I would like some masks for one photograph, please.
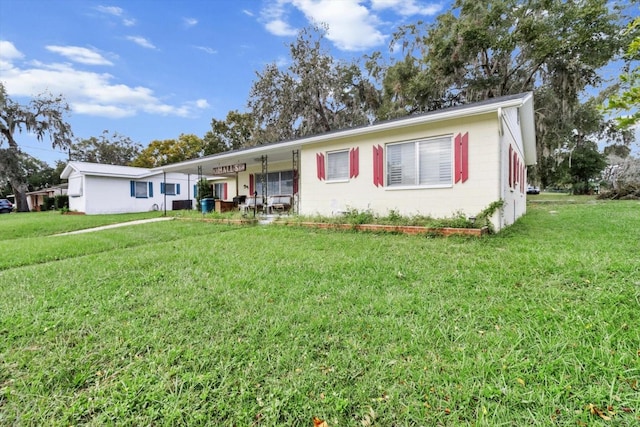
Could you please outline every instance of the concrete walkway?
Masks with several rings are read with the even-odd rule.
[[[162,217],[156,218],[130,221],[126,222],[113,224],[86,229],[83,229],[70,232],[62,233],[53,236],[58,236],[78,234],[93,232],[103,230],[117,228],[127,226],[161,221],[174,220],[174,217]]]

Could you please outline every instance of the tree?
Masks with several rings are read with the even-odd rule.
[[[52,168],[49,164],[33,157],[23,153],[23,158],[22,165],[26,179],[28,190],[33,191],[51,187],[61,183],[60,175],[61,171],[57,172],[57,169]]]
[[[357,64],[339,62],[333,59],[322,46],[326,30],[315,27],[301,30],[295,42],[290,45],[291,64],[284,72],[274,63],[267,66],[262,73],[257,73],[258,78],[252,85],[248,106],[260,127],[254,138],[255,144],[285,140],[347,127],[367,124],[371,122],[378,100],[378,91],[363,76]]]
[[[115,132],[111,135],[105,129],[100,137],[91,137],[87,139],[78,140],[70,145],[70,160],[115,165],[128,165],[132,163],[134,159],[138,157],[142,149],[142,145],[134,142],[128,137],[121,135]]]
[[[419,23],[401,27],[392,40],[393,46],[402,46],[405,58],[390,67],[383,80],[383,98],[385,106],[379,112],[388,116],[424,111],[532,90],[535,91],[538,168],[531,174],[544,183],[550,183],[552,177],[540,165],[549,165],[549,161],[570,138],[574,128],[584,135],[589,132],[576,126],[576,115],[587,87],[598,87],[603,82],[599,70],[617,56],[622,46],[620,11],[606,0],[587,0],[576,2],[537,0],[456,0],[451,10],[441,15],[433,25],[429,26]]]
[[[211,130],[206,133],[203,139],[204,145],[204,155],[209,155],[225,151],[238,149],[244,147],[256,145],[255,136],[258,131],[256,120],[251,113],[241,113],[236,110],[228,112],[226,120],[220,120],[212,119],[211,124]]]
[[[632,39],[626,51],[625,59],[627,63],[626,67],[627,71],[620,75],[619,92],[610,97],[606,106],[607,112],[617,113],[626,112],[627,114],[617,117],[617,121],[620,127],[629,129],[628,128],[640,122],[640,66],[631,67],[634,60],[636,64],[640,61],[640,18],[636,18],[628,27],[624,34],[631,36]]]
[[[172,139],[166,140],[155,140],[150,143],[149,146],[142,150],[138,156],[130,165],[140,167],[151,168],[187,160],[199,157],[203,155],[204,147],[202,139],[192,134],[181,134],[177,140]]]
[[[28,187],[26,179],[21,170],[24,158],[15,137],[17,133],[27,132],[36,136],[37,140],[41,141],[48,135],[53,148],[66,149],[70,144],[73,135],[69,124],[64,120],[64,115],[70,110],[62,96],[54,97],[48,94],[42,94],[33,99],[25,106],[12,101],[8,96],[4,85],[0,82],[0,146],[7,142],[8,147],[0,149],[0,175],[5,177],[9,181],[15,195],[18,212],[25,212],[29,210],[26,198]]]
[[[569,170],[572,183],[572,190],[574,194],[587,194],[591,193],[591,181],[599,176],[607,165],[605,156],[599,152],[596,144],[591,141],[584,141],[573,150]]]

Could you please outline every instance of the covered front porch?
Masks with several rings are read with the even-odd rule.
[[[164,173],[175,172],[197,175],[199,181],[204,178],[210,183],[211,193],[215,199],[215,210],[221,212],[238,209],[245,214],[276,215],[299,212],[300,200],[300,145],[296,143],[282,143],[248,148],[231,152],[226,152],[165,166],[159,167]],[[201,199],[197,193],[196,198]]]

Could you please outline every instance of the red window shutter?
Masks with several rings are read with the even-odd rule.
[[[377,179],[376,186],[384,186],[384,162],[383,149],[384,148],[379,145],[377,147]]]
[[[378,149],[375,145],[373,148],[373,182],[376,187],[378,186],[378,176],[379,172],[378,167]]]
[[[254,174],[250,174],[249,177],[249,191],[250,195],[253,195],[255,190],[254,189]]]
[[[523,163],[521,166],[521,174],[520,191],[524,194],[526,175],[526,169]]]
[[[228,196],[228,183],[225,182],[223,186],[223,200],[227,200]]]
[[[512,185],[515,189],[515,187],[517,180],[517,155],[514,150],[513,157],[513,168]]]
[[[317,153],[316,157],[317,163],[317,176],[319,180],[321,180],[325,179],[325,163],[324,154],[322,153]]]
[[[461,178],[462,155],[461,142],[461,134],[457,134],[455,137],[454,142],[454,183],[458,183]]]
[[[462,183],[466,182],[469,176],[468,165],[468,133],[466,133],[462,136],[461,147],[461,173]]]
[[[376,187],[380,186],[384,186],[384,163],[383,148],[378,145],[373,147],[373,183]]]
[[[354,176],[354,149],[351,149],[349,152],[349,178],[353,178]]]
[[[513,157],[512,154],[513,150],[511,146],[509,146],[509,153],[508,157],[509,161],[509,187],[511,188],[513,185],[513,175],[512,171],[513,167],[512,162]]]
[[[351,149],[350,154],[350,178],[354,178],[358,176],[359,174],[359,148],[355,148]]]

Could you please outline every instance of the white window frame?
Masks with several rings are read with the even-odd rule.
[[[327,161],[326,166],[326,182],[345,182],[349,181],[350,175],[350,152],[348,148],[344,150],[339,150],[328,152],[326,154]]]
[[[149,185],[147,181],[135,181],[135,198],[149,198],[149,192],[148,194]],[[141,190],[140,192],[140,187],[141,189],[143,185],[144,187],[144,193],[143,195]]]
[[[453,135],[446,135],[437,137],[387,144],[385,148],[386,184],[385,188],[390,190],[401,189],[432,188],[448,188],[453,187],[453,157],[454,153],[453,146]],[[411,164],[392,164],[396,155],[389,152],[395,149],[393,147],[403,146],[409,155],[412,151]],[[392,183],[396,180],[391,175],[398,172],[402,179],[407,176],[412,177],[411,183]],[[429,163],[437,168],[437,172],[429,167]],[[400,153],[400,162],[402,162],[402,153]]]

